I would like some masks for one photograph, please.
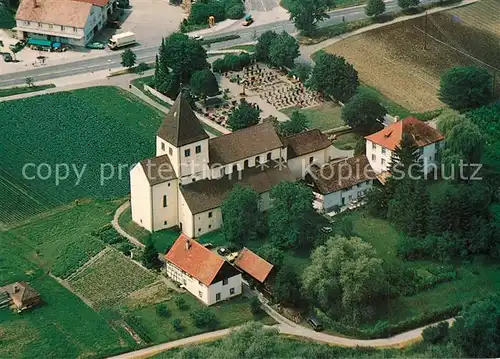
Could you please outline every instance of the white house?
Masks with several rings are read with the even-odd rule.
[[[180,227],[181,231],[192,238],[220,228],[222,223],[221,205],[235,184],[250,187],[260,195],[260,210],[265,211],[270,208],[269,193],[271,188],[282,181],[293,181],[302,176],[302,170],[299,165],[289,168],[287,161],[288,152],[297,148],[293,146],[297,141],[287,138],[283,139],[277,135],[272,123],[263,123],[215,138],[209,138],[186,99],[180,94],[158,131],[156,138],[156,157],[143,160],[130,171],[131,197],[132,220],[151,232],[175,226]],[[311,155],[315,156],[315,163],[322,164],[333,150],[330,142],[317,130],[304,132],[300,137],[300,143],[309,144],[307,149],[294,154],[293,160],[297,163],[308,163]]]
[[[182,233],[165,256],[166,268],[167,276],[173,280],[181,284],[190,292],[206,305],[211,305],[221,301],[229,299],[242,293],[242,279],[241,272],[221,257],[207,249],[201,244],[183,234]]]
[[[318,210],[327,213],[342,211],[357,203],[364,197],[367,191],[371,188],[376,177],[375,173],[366,157],[363,155],[342,160],[332,161],[319,166],[314,166],[310,172],[306,177],[306,182],[312,187],[315,196],[314,207]]]
[[[404,133],[409,134],[417,147],[420,155],[418,161],[424,165],[424,171],[429,172],[439,161],[440,150],[444,147],[444,137],[440,132],[423,122],[413,117],[409,117],[402,120],[397,121],[378,132],[365,137],[366,141],[366,156],[375,172],[380,173],[388,171],[392,160],[393,153],[400,143]]]
[[[17,37],[20,39],[32,38],[38,40],[47,40],[80,46],[84,46],[92,39],[96,32],[100,30],[106,25],[108,17],[117,9],[117,0],[21,0],[16,15],[16,26],[13,30],[17,31]]]

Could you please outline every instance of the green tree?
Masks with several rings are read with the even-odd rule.
[[[366,153],[366,140],[362,137],[360,137],[356,142],[356,144],[354,150],[354,156],[362,155]]]
[[[258,205],[259,197],[257,193],[250,188],[241,186],[237,184],[233,188],[224,201],[221,207],[223,222],[222,229],[226,240],[233,243],[244,243],[256,239],[260,214]]]
[[[170,312],[167,305],[162,303],[160,304],[158,304],[155,309],[158,316],[165,317],[169,317],[171,313]]]
[[[377,258],[376,253],[370,244],[358,238],[337,237],[329,240],[324,244],[318,247],[311,253],[311,264],[303,271],[302,282],[305,294],[315,303],[325,310],[332,311],[340,311],[344,317],[356,321],[362,316],[363,309],[370,306],[382,292],[385,285],[383,268],[381,259]]]
[[[283,181],[271,189],[270,193],[270,197],[273,204],[268,213],[268,220],[271,238],[273,243],[280,248],[302,248],[304,249],[313,247],[318,237],[321,228],[325,223],[325,218],[318,214],[312,205],[314,197],[311,189],[303,184],[298,182],[289,182]]]
[[[310,65],[306,63],[296,63],[290,72],[290,75],[296,76],[302,83],[306,83],[306,82],[309,78],[310,74],[311,76],[312,69],[311,65]]]
[[[294,23],[297,29],[301,31],[304,35],[309,36],[315,32],[318,22],[329,18],[327,11],[335,5],[333,0],[290,0],[288,8],[290,14],[290,18]]]
[[[466,109],[479,107],[487,104],[492,101],[493,97],[492,90],[492,77],[488,70],[471,66],[472,67],[456,67],[449,70],[441,76],[439,95],[440,100],[447,104],[452,108],[460,111]]]
[[[212,67],[213,71],[219,73],[225,72],[229,69],[228,68],[224,59],[219,58],[212,63]]]
[[[181,319],[177,318],[176,318],[172,320],[172,325],[175,331],[176,330],[178,332],[182,331],[182,324]]]
[[[301,289],[300,280],[295,271],[293,267],[289,265],[285,265],[277,273],[273,288],[273,295],[277,301],[281,303],[288,304],[296,305],[300,303],[301,299]]]
[[[175,303],[178,309],[182,311],[189,309],[189,307],[186,302],[184,298],[180,296],[177,296],[175,299]]]
[[[415,7],[419,5],[420,4],[420,0],[398,0],[397,2],[399,7],[405,10],[409,8]]]
[[[354,129],[354,130],[363,134],[368,134],[376,132],[383,128],[382,122],[384,121],[384,117],[387,113],[387,110],[381,105],[376,97],[370,94],[364,93],[358,93],[352,97],[342,109],[341,117],[343,121]]]
[[[192,76],[190,82],[190,87],[193,94],[200,97],[205,98],[208,96],[216,96],[219,92],[219,86],[214,74],[209,69],[205,69],[195,72]]]
[[[357,72],[351,64],[347,63],[343,57],[338,56],[321,52],[318,57],[309,80],[310,86],[314,89],[325,94],[325,95],[330,96],[339,101],[346,102],[356,94],[359,83]]]
[[[283,136],[289,136],[300,133],[306,130],[309,124],[309,122],[305,114],[298,111],[294,111],[291,116],[289,121],[278,122],[278,132]]]
[[[435,120],[437,125],[438,130],[445,136],[447,136],[453,127],[458,124],[462,122],[467,120],[464,115],[461,114],[457,111],[449,109],[445,109]]]
[[[482,157],[482,161],[486,166],[493,167],[496,171],[500,170],[500,103],[496,103],[489,106],[483,106],[477,109],[475,109],[466,113],[466,117],[474,124],[478,126],[485,138],[485,143],[484,152]]]
[[[135,66],[136,62],[136,54],[130,49],[126,49],[121,55],[121,65],[130,69],[131,68]]]
[[[213,311],[208,308],[204,307],[191,312],[189,313],[190,317],[194,325],[199,328],[207,328],[214,329],[218,324],[217,319]]]
[[[294,64],[294,59],[300,55],[299,50],[299,45],[296,39],[285,31],[284,31],[276,37],[271,43],[268,56],[269,60],[272,65],[278,67],[284,66],[288,68],[292,68]]]
[[[161,65],[171,68],[173,72],[177,74],[181,83],[188,83],[193,73],[197,71],[210,67],[206,61],[207,55],[200,42],[196,41],[181,33],[174,33],[162,41],[162,45],[160,48],[160,60]]]
[[[145,247],[142,256],[142,262],[145,267],[149,269],[152,269],[159,268],[161,264],[158,257],[158,252],[155,247],[152,239],[149,235],[146,240]]]
[[[252,296],[250,300],[250,309],[253,315],[258,315],[262,313],[261,305],[259,300],[257,296]]]
[[[270,263],[276,268],[278,269],[282,267],[284,259],[284,251],[271,244],[268,243],[258,248],[257,253],[258,255]]]
[[[490,298],[479,301],[466,307],[461,313],[461,317],[457,318],[455,324],[451,327],[450,334],[452,341],[463,350],[467,357],[486,358],[496,358],[500,357],[500,301],[498,295]]]
[[[400,142],[392,153],[390,166],[389,170],[393,175],[395,179],[399,179],[403,178],[410,173],[415,174],[421,170],[421,166],[417,163],[419,155],[418,147],[415,143],[412,136],[408,132],[404,131]]]
[[[227,122],[231,129],[235,131],[258,124],[260,117],[260,109],[256,105],[248,103],[246,100],[242,99],[239,105],[233,111],[229,116]]]
[[[261,61],[265,62],[269,61],[269,55],[272,42],[278,37],[277,33],[273,31],[267,31],[260,35],[257,41],[256,48],[256,56],[259,61]]]
[[[181,82],[179,74],[170,71],[168,60],[168,56],[166,47],[165,40],[162,40],[159,51],[158,55],[156,57],[155,64],[154,85],[155,89],[171,98],[176,98],[180,90],[180,84]]]
[[[386,8],[385,2],[382,0],[368,0],[368,2],[365,8],[365,11],[366,15],[371,17],[374,16],[378,16],[385,12]]]
[[[26,77],[25,80],[26,85],[29,87],[33,87],[34,85],[34,79],[31,77]]]

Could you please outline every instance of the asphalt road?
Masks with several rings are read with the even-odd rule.
[[[45,81],[50,79],[82,74],[106,69],[113,70],[121,67],[121,51],[117,51],[103,56],[57,65],[48,66],[29,70],[16,72],[0,75],[0,87],[13,86],[25,83],[25,77],[32,77],[36,82]],[[257,22],[249,27],[242,27],[239,22],[232,26],[224,29],[216,34],[204,37],[207,39],[215,38],[225,34],[237,32],[240,36],[238,39],[212,44],[209,50],[215,50],[224,48],[253,41],[265,31],[272,30],[279,32],[285,31],[289,33],[294,33],[297,31],[293,23],[288,20],[258,26]],[[337,10],[329,13],[330,18],[320,23],[318,27],[323,27],[339,23],[343,21],[347,22],[366,18],[363,6]],[[137,62],[150,62],[154,61],[157,50],[157,46],[153,46],[143,47],[139,46],[133,49],[137,56]],[[386,11],[393,11],[398,8],[397,1],[392,0],[386,3]],[[436,0],[425,0],[421,3],[429,3],[436,2]]]

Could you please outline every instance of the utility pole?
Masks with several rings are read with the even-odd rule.
[[[428,13],[427,10],[425,14],[425,18],[424,33],[425,31],[424,38],[424,50],[427,50],[427,41],[428,23]]]

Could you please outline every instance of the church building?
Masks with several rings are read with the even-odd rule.
[[[269,190],[282,181],[293,181],[303,178],[308,167],[312,164],[322,165],[332,159],[334,149],[327,137],[318,130],[310,130],[294,136],[283,138],[277,134],[272,123],[266,122],[214,138],[209,138],[187,100],[180,93],[157,133],[156,140],[156,156],[142,161],[132,168],[130,175],[132,220],[150,232],[172,227],[177,225],[186,236],[193,238],[220,228],[222,223],[221,205],[235,184],[250,187],[260,195],[260,210],[265,211],[270,208]]]

